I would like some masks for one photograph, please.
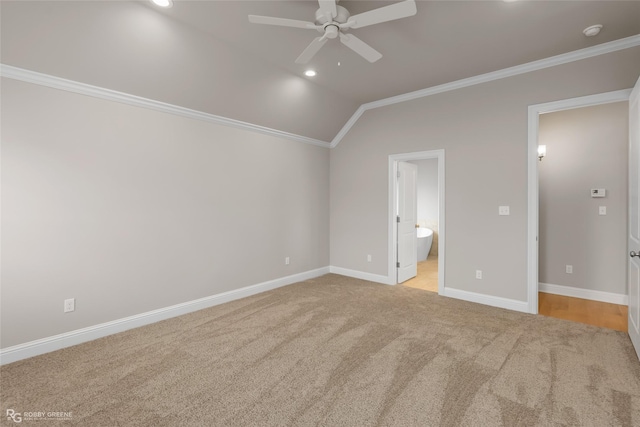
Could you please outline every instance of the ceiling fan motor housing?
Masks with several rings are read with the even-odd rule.
[[[338,37],[339,31],[339,27],[336,25],[332,24],[328,24],[324,27],[325,37],[326,37],[330,39],[334,39]]]
[[[329,24],[332,22],[336,22],[342,24],[347,22],[350,16],[350,14],[347,9],[339,5],[336,6],[337,12],[335,17],[330,21],[321,9],[317,9],[315,16],[316,20],[316,24],[319,25],[325,26],[325,24]]]

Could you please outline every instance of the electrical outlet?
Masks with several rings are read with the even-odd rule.
[[[475,275],[476,279],[482,279],[482,270],[476,270],[476,271]]]
[[[572,274],[573,272],[573,266],[571,265],[566,265],[566,273],[568,274]]]
[[[369,253],[367,256],[367,260],[368,262],[372,262],[372,257]]]
[[[64,300],[64,312],[73,312],[75,309],[75,298],[72,298]]]
[[[499,206],[499,215],[510,215],[510,207],[508,206]]]
[[[290,259],[289,257],[285,257],[285,265],[289,265],[290,263]]]

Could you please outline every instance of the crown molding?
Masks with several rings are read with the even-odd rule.
[[[640,46],[640,35],[636,35],[625,38],[570,52],[508,68],[423,89],[375,101],[361,105],[351,118],[343,127],[332,141],[330,147],[335,148],[365,111],[421,98],[441,93],[497,80],[544,69],[626,49]]]
[[[203,112],[129,94],[57,77],[0,63],[0,76],[62,90],[158,111],[260,133],[326,148],[335,148],[342,140],[359,119],[365,111],[421,98],[531,72],[622,50],[640,46],[640,34],[629,37],[570,52],[516,66],[415,91],[363,104],[354,113],[333,139],[331,143],[266,127]]]
[[[355,112],[343,127],[333,139],[330,145],[330,148],[335,148],[338,144],[355,124],[357,121],[367,109],[365,106],[367,104],[361,104]]]
[[[25,82],[102,99],[171,114],[222,125],[291,140],[302,143],[328,148],[331,145],[327,142],[270,128],[195,110],[142,97],[58,77],[20,68],[0,63],[0,76]]]

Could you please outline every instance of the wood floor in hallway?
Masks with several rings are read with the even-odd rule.
[[[626,332],[628,331],[628,308],[627,306],[551,294],[539,292],[539,314],[542,315],[574,321],[616,330]]]
[[[626,306],[557,295],[539,292],[539,314],[546,316],[579,322],[625,332],[628,332],[628,307]],[[438,292],[438,257],[430,255],[428,259],[417,264],[418,275],[401,285],[433,292]]]

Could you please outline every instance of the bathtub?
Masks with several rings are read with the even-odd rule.
[[[418,262],[426,260],[430,251],[432,245],[433,237],[433,230],[427,228],[421,227],[416,229],[417,231],[417,260]]]

